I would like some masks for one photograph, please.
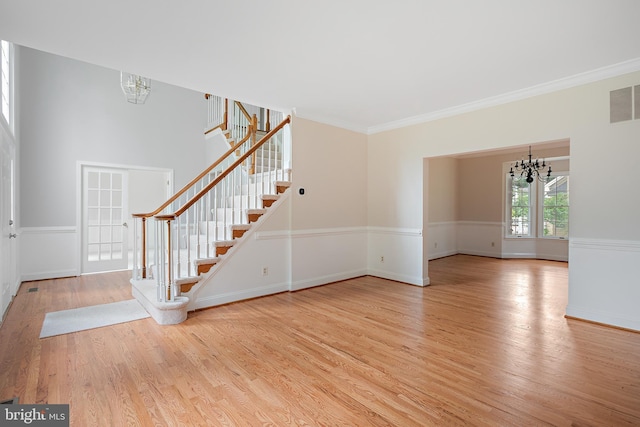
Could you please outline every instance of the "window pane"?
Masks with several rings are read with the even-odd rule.
[[[531,211],[531,204],[532,200],[531,193],[531,185],[526,182],[526,176],[519,178],[512,178],[509,180],[510,184],[511,194],[510,230],[509,231],[510,235],[525,236],[530,235],[532,218]]]
[[[562,175],[553,177],[547,182],[544,185],[543,229],[541,234],[545,237],[568,237],[569,194],[569,177]]]
[[[0,109],[7,123],[11,126],[11,78],[11,46],[9,42],[2,40],[0,44],[0,99],[1,97]]]

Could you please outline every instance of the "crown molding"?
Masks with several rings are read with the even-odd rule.
[[[414,116],[370,127],[365,131],[368,135],[428,122],[503,104],[578,86],[633,72],[640,71],[640,58],[615,64],[542,84],[492,97],[433,112]]]

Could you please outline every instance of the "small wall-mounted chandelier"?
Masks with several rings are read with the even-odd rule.
[[[541,181],[549,181],[552,172],[550,164],[548,166],[543,158],[541,165],[538,159],[532,161],[531,146],[529,146],[528,162],[521,160],[520,162],[516,161],[512,168],[511,166],[510,173],[511,177],[513,178],[517,172],[520,172],[520,177],[526,176],[526,182],[531,184],[534,180],[534,176]],[[541,176],[540,172],[545,173],[544,169],[547,167],[546,176]]]
[[[121,71],[121,87],[125,95],[128,102],[135,104],[143,104],[151,91],[150,79],[140,76]]]

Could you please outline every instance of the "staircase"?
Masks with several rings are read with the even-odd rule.
[[[211,282],[212,273],[223,266],[225,259],[233,255],[233,249],[268,211],[276,207],[277,203],[290,186],[291,171],[285,167],[283,159],[283,138],[285,126],[291,121],[288,116],[271,131],[258,131],[255,124],[246,126],[249,133],[236,142],[237,135],[222,129],[229,148],[220,158],[154,212],[134,214],[134,267],[132,281],[132,293],[159,324],[175,324],[185,320],[190,299],[203,286],[214,286]]]

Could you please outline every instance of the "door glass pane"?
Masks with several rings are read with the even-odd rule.
[[[100,242],[110,242],[111,240],[111,227],[109,226],[103,226],[101,227],[100,228]]]
[[[114,226],[112,230],[112,242],[122,242],[122,227],[120,226]]]
[[[95,208],[89,208],[88,211],[87,215],[88,219],[88,226],[100,224],[99,223],[99,209]]]
[[[99,231],[99,227],[92,226],[88,226],[88,242],[91,246],[91,244],[99,243],[100,241]]]
[[[94,207],[95,206],[99,206],[99,191],[97,190],[90,190],[92,189],[88,190],[88,195],[87,199],[88,206]]]
[[[110,206],[111,204],[111,192],[108,190],[101,190],[100,193],[100,206]]]
[[[111,224],[110,211],[110,209],[106,208],[101,208],[100,211],[100,223],[104,225]]]
[[[115,243],[113,244],[112,245],[112,254],[111,252],[112,259],[122,259],[123,257],[122,244],[120,243]]]
[[[97,261],[99,258],[99,245],[95,244],[90,244],[87,249],[88,251],[88,260],[91,261]]]
[[[101,244],[100,247],[100,260],[110,260],[111,258],[111,244]]]
[[[122,175],[120,174],[113,174],[112,179],[112,188],[115,190],[121,190],[122,188]]]
[[[99,174],[96,172],[88,172],[87,177],[87,182],[88,188],[93,189],[95,189],[99,187]]]
[[[115,189],[112,193],[112,206],[117,207],[121,207],[122,205],[122,191],[116,190]]]
[[[105,189],[110,189],[111,187],[111,174],[106,172],[102,172],[101,174],[100,172],[100,188]]]

